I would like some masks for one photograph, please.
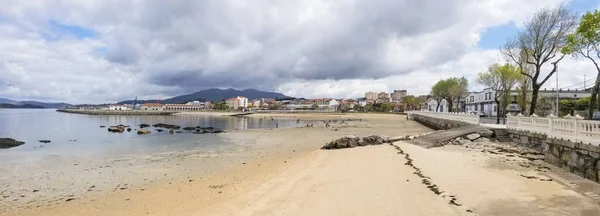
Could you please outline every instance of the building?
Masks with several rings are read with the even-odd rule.
[[[112,104],[108,106],[108,110],[130,110],[133,108],[130,106],[118,104]]]
[[[141,105],[140,106],[140,110],[145,111],[164,111],[164,109],[165,109],[163,104],[155,103],[146,103]]]
[[[480,92],[471,92],[465,99],[466,106],[465,112],[472,112],[476,111],[484,114],[489,117],[493,117],[497,116],[498,112],[498,106],[494,99],[494,92],[491,88],[487,88]],[[558,94],[558,100],[574,100],[583,98],[591,96],[591,93],[583,90],[559,89]],[[556,100],[557,93],[555,89],[541,89],[538,93],[538,99],[542,97],[546,97],[553,101]],[[516,101],[517,92],[514,90],[511,91],[509,101]],[[556,110],[555,103],[552,103],[552,108],[550,109]],[[531,96],[528,97],[531,99]]]
[[[402,102],[404,97],[407,96],[407,90],[395,90],[389,95],[391,95],[391,99],[394,101],[398,101]]]
[[[484,114],[485,116],[494,117],[496,116],[498,111],[498,107],[495,101],[494,97],[495,91],[490,88],[487,88],[482,91],[478,92],[473,92],[469,93],[465,100],[466,106],[465,112],[476,112]]]
[[[169,111],[199,111],[205,109],[205,107],[204,103],[189,103],[187,104],[165,104],[164,106],[164,110]]]
[[[315,104],[321,109],[337,109],[338,104],[339,105],[338,101],[332,98],[318,98],[316,99],[312,99],[308,100],[308,104]]]
[[[390,95],[388,93],[384,92],[381,92],[377,94],[377,99],[388,100],[389,102]]]
[[[237,110],[239,107],[239,102],[237,98],[230,98],[225,101],[227,106],[229,107],[229,109]]]
[[[378,94],[374,92],[368,92],[366,93],[365,94],[365,99],[370,101],[378,99]]]
[[[438,106],[438,102],[437,100],[432,98],[433,99],[429,99],[427,103],[427,110],[433,112],[448,112],[448,105],[446,100],[444,99],[443,98],[440,102],[439,108]]]
[[[248,106],[248,98],[242,96],[238,96],[236,99],[238,100],[238,107],[245,108],[249,107]]]
[[[255,99],[256,100],[252,100],[252,105],[251,107],[255,109],[259,109],[261,106],[261,102],[262,104],[261,100]]]

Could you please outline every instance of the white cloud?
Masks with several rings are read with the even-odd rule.
[[[237,0],[180,2],[176,4],[159,0],[141,1],[73,1],[8,1],[0,10],[0,96],[16,99],[38,99],[76,103],[117,101],[138,96],[142,99],[171,96],[188,93],[210,87],[256,88],[266,90],[279,90],[290,95],[304,97],[357,97],[368,91],[389,91],[395,89],[406,89],[416,94],[426,94],[433,83],[442,78],[452,76],[468,76],[473,83],[475,74],[485,69],[487,64],[503,60],[495,50],[482,51],[474,48],[486,28],[512,22],[521,23],[539,8],[558,5],[561,0],[483,0],[479,1],[463,0],[436,1],[430,0],[400,0],[366,1],[343,0],[271,1],[266,0],[248,1]],[[95,32],[95,37],[80,39],[57,29],[51,22],[67,26],[79,26]],[[564,68],[574,75],[588,69],[584,62],[565,59]],[[565,77],[565,83],[577,83],[578,79]]]

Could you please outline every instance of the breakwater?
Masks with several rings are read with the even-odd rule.
[[[174,111],[153,111],[131,110],[89,110],[67,109],[60,109],[56,111],[58,112],[71,113],[79,114],[94,115],[170,115],[178,112]]]

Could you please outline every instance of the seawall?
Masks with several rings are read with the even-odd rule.
[[[96,115],[170,115],[178,112],[173,111],[153,111],[131,110],[120,111],[116,110],[87,110],[67,109],[56,110],[58,112],[73,113],[77,114]]]
[[[588,179],[600,183],[600,147],[588,144],[580,143],[576,143],[569,140],[550,138],[544,134],[534,133],[527,131],[520,131],[507,129],[509,136],[513,142],[528,148],[536,150],[544,154],[544,161],[561,168],[567,171]]]
[[[406,117],[417,122],[418,122],[423,125],[435,130],[445,130],[466,126],[471,124],[465,122],[445,119],[430,117],[417,114],[411,114]]]

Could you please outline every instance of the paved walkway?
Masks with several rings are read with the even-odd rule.
[[[473,133],[486,128],[486,127],[478,125],[470,125],[448,130],[436,132],[434,133],[419,137],[417,139],[409,141],[411,143],[425,148],[442,147],[442,142],[459,137],[468,134]]]

